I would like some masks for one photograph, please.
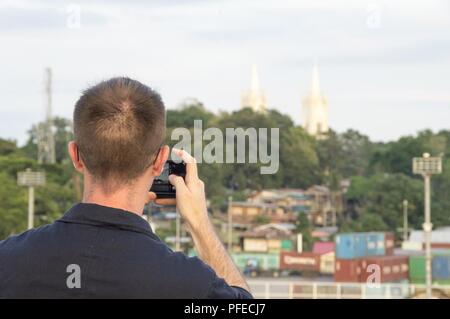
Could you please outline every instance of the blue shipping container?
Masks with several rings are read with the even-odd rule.
[[[369,256],[382,256],[386,254],[385,243],[385,233],[381,232],[369,232],[371,233],[366,233],[366,255]]]
[[[357,258],[364,257],[366,253],[366,233],[348,233],[346,234],[338,234],[336,237],[336,258],[343,259],[352,259]]]
[[[450,279],[450,255],[434,255],[432,261],[432,275],[433,279]]]

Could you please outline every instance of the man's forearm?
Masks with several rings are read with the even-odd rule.
[[[223,278],[229,285],[241,287],[249,291],[249,288],[244,278],[236,266],[223,245],[217,235],[211,222],[207,219],[201,223],[191,228],[191,234],[193,238],[195,246],[201,259],[213,269],[214,269],[218,276]]]

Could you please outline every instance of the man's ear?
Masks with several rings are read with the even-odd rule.
[[[80,172],[83,173],[84,171],[84,165],[82,162],[78,152],[78,147],[74,141],[70,141],[68,144],[68,152],[73,164],[75,169]]]
[[[156,157],[152,166],[152,176],[159,176],[162,172],[164,165],[168,158],[170,150],[168,146],[164,145],[165,146],[161,147]]]

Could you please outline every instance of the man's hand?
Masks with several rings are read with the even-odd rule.
[[[176,175],[170,175],[169,178],[170,183],[175,186],[176,192],[176,204],[181,215],[189,225],[191,230],[193,230],[198,226],[202,225],[208,218],[204,186],[204,183],[198,178],[197,166],[195,158],[183,150],[173,149],[173,152],[183,160],[186,164],[186,174],[185,179]]]
[[[176,199],[158,199],[155,193],[149,192],[148,201],[153,201],[159,205],[177,205],[179,211],[181,215],[186,221],[191,229],[196,226],[204,223],[208,218],[207,213],[206,200],[203,181],[200,180],[198,176],[196,160],[190,154],[183,150],[173,149],[174,154],[181,158],[186,164],[186,175],[184,180],[181,176],[171,175],[169,177],[169,181],[176,189]]]

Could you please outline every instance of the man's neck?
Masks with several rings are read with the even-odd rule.
[[[137,192],[132,189],[124,188],[112,193],[107,194],[99,187],[92,185],[85,185],[82,203],[90,203],[120,209],[134,213],[138,215],[142,215],[146,200],[145,194],[141,195]]]

